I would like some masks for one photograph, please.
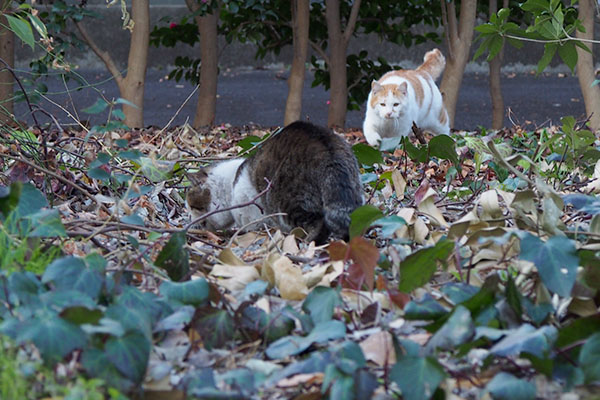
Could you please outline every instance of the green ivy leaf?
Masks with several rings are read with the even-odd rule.
[[[153,182],[162,182],[171,178],[174,170],[177,163],[172,161],[157,160],[149,157],[142,157],[138,159],[142,172],[144,176]]]
[[[329,287],[321,286],[317,286],[311,291],[302,304],[302,310],[311,316],[312,320],[315,325],[319,323],[328,321],[332,319],[335,306],[336,307],[342,305],[341,297],[337,291]]]
[[[304,337],[292,336],[283,337],[269,345],[266,351],[267,356],[272,359],[280,359],[289,356],[300,354],[314,343],[324,343],[330,340],[338,339],[344,337],[346,332],[346,328],[345,324],[337,320],[330,320],[316,325],[308,336]]]
[[[46,269],[42,277],[42,282],[46,284],[52,282],[55,286],[57,290],[67,290],[71,289],[79,291],[94,299],[98,298],[101,289],[104,282],[104,266],[92,263],[88,263],[83,259],[71,256],[67,256],[53,261]]]
[[[140,383],[144,377],[146,370],[150,353],[151,343],[142,333],[133,331],[128,333],[121,337],[112,337],[107,340],[104,347],[107,359],[114,365],[119,372],[136,383]]]
[[[454,242],[446,239],[440,241],[434,246],[417,250],[400,263],[400,271],[401,279],[398,288],[401,292],[407,293],[417,288],[422,286],[429,281],[436,269],[438,262],[445,261],[448,257],[454,248]]]
[[[445,324],[432,336],[427,345],[427,349],[433,350],[441,348],[442,349],[452,349],[470,340],[473,336],[475,332],[475,326],[471,317],[470,311],[463,306],[459,305],[453,310]]]
[[[81,363],[90,376],[99,378],[107,382],[111,386],[123,391],[130,391],[134,384],[131,380],[125,378],[116,368],[111,362],[104,351],[96,348],[87,348],[82,352],[81,359]]]
[[[209,298],[209,286],[207,281],[203,278],[180,283],[165,281],[161,283],[159,290],[160,294],[179,304],[186,305],[200,306]]]
[[[99,97],[93,105],[83,109],[82,112],[89,114],[98,114],[104,111],[109,105],[110,104],[103,99]]]
[[[450,136],[444,135],[439,135],[432,138],[429,142],[429,152],[431,156],[437,157],[443,159],[450,160],[457,168],[459,165],[459,161],[458,156],[456,150],[456,145],[454,141]]]
[[[543,242],[537,237],[529,233],[520,234],[521,240],[521,249],[520,258],[534,263],[545,286],[551,291],[563,297],[568,297],[570,294],[576,279],[576,272],[579,265],[579,258],[573,241],[567,238],[558,236],[552,237],[545,242]]]
[[[28,341],[33,342],[40,352],[44,360],[51,365],[62,360],[68,354],[74,350],[79,348],[83,348],[87,341],[85,333],[77,326],[64,320],[54,313],[48,312],[43,312],[38,314],[35,318],[27,320],[22,325],[17,340],[21,343]]]
[[[537,74],[539,74],[548,66],[555,54],[558,48],[558,44],[556,43],[546,43],[544,47],[544,53],[542,57],[538,63]]]
[[[33,230],[27,235],[31,237],[65,237],[67,236],[65,228],[60,218],[58,210],[54,209],[45,209],[26,217],[23,222],[27,221]]]
[[[402,217],[395,215],[390,215],[374,221],[371,225],[377,225],[381,226],[382,236],[388,238],[393,236],[397,230],[406,225],[406,221]]]
[[[524,352],[535,356],[539,358],[543,358],[548,354],[557,338],[558,332],[556,328],[552,326],[544,326],[538,329],[529,324],[525,324],[514,330],[506,331],[506,336],[500,341],[493,346],[489,351],[493,354],[504,357],[513,356],[517,356]]]
[[[558,47],[558,52],[559,56],[571,70],[573,73],[576,66],[578,58],[578,53],[577,55],[576,46],[571,42],[566,42]]]
[[[376,149],[366,144],[362,143],[358,143],[352,147],[352,149],[359,163],[359,164],[371,167],[374,164],[383,164],[383,158],[380,152]]]
[[[83,306],[71,306],[73,307],[68,307],[62,310],[60,314],[61,318],[65,319],[65,320],[78,325],[85,324],[98,324],[104,313],[99,309],[91,309],[87,307]]]
[[[3,13],[9,24],[11,30],[25,43],[30,46],[33,51],[35,48],[35,41],[32,28],[28,21],[18,17]]]
[[[492,396],[496,400],[532,400],[536,398],[536,386],[530,382],[517,378],[512,375],[505,372],[498,372],[485,388]]]
[[[352,212],[350,216],[351,220],[349,231],[350,238],[353,238],[357,236],[360,236],[365,233],[368,228],[373,224],[373,222],[383,217],[385,214],[376,207],[368,204],[357,208]]]
[[[203,339],[205,347],[209,350],[222,347],[233,338],[235,332],[233,319],[226,310],[217,310],[200,319],[195,326],[195,329],[199,332]]]
[[[426,162],[428,153],[426,146],[421,147],[417,147],[413,145],[411,141],[406,136],[403,141],[404,145],[404,149],[407,153],[410,158],[414,161],[421,162]]]
[[[89,169],[87,174],[90,178],[99,180],[106,183],[110,181],[111,175],[107,171],[102,168],[98,167],[93,168]]]
[[[172,234],[169,240],[157,257],[155,261],[155,265],[165,270],[171,279],[177,282],[189,272],[189,255],[188,251],[185,247],[186,243],[186,237],[185,232],[177,232]]]
[[[396,383],[401,389],[403,399],[410,400],[417,400],[430,399],[446,375],[443,369],[435,359],[430,357],[404,356],[394,365],[390,372],[390,379]]]
[[[596,333],[589,337],[583,346],[579,354],[579,364],[584,373],[586,383],[600,382],[600,364],[598,360],[600,356],[600,333]]]

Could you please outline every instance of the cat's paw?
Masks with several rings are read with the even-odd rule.
[[[366,128],[363,133],[365,138],[370,146],[377,147],[381,141],[381,137],[375,130]]]

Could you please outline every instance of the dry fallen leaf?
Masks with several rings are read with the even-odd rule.
[[[382,367],[387,364],[388,365],[395,364],[396,360],[396,356],[393,344],[392,335],[386,331],[380,331],[368,337],[359,344],[363,352],[366,359],[372,361],[379,366]]]
[[[308,293],[308,288],[304,282],[301,269],[297,266],[293,264],[291,260],[284,256],[282,256],[272,263],[275,280],[275,285],[280,292],[282,298],[289,300],[301,300],[305,298]]]

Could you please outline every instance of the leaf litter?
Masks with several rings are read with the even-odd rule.
[[[234,397],[309,398],[343,393],[346,398],[387,397],[428,398],[438,392],[458,398],[502,397],[519,393],[540,395],[542,383],[583,398],[590,384],[598,383],[597,368],[579,353],[583,345],[593,348],[599,331],[573,335],[574,323],[598,318],[600,226],[598,188],[600,158],[597,141],[576,149],[549,139],[564,132],[557,126],[528,133],[518,127],[486,135],[463,131],[452,135],[456,151],[413,144],[379,153],[361,143],[354,148],[362,168],[367,204],[352,215],[351,241],[319,246],[303,241],[301,232],[286,233],[266,228],[250,232],[210,232],[187,227],[190,219],[185,206],[186,171],[248,151],[276,129],[221,126],[197,132],[187,125],[166,132],[150,129],[106,133],[99,138],[84,131],[42,132],[4,138],[0,149],[3,182],[32,181],[59,213],[65,235],[42,234],[60,245],[64,255],[84,256],[97,251],[107,260],[107,272],[126,276],[136,288],[177,302],[176,311],[153,328],[152,347],[143,383],[144,391],[182,393],[203,398],[221,392]],[[207,283],[205,289],[167,289],[170,281]],[[352,144],[363,142],[355,131],[339,132]]]

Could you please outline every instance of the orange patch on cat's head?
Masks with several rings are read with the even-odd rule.
[[[391,84],[380,85],[378,81],[373,81],[372,86],[372,94],[371,98],[370,105],[373,108],[384,99],[385,99],[390,92],[394,97],[399,98],[406,96],[407,92],[407,83],[405,82],[399,85]]]

